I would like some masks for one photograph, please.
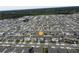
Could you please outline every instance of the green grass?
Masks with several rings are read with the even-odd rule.
[[[21,40],[19,40],[14,41],[16,42],[17,45],[20,41]]]
[[[48,53],[48,48],[43,48],[43,52],[46,53]]]

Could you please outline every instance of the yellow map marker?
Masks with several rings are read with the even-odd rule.
[[[44,34],[44,32],[40,31],[38,31],[37,34],[39,36],[43,36]]]

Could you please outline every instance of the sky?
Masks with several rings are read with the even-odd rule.
[[[14,10],[25,9],[31,9],[44,8],[52,8],[52,6],[0,6],[0,11],[10,10]]]
[[[14,10],[25,9],[32,9],[41,8],[45,8],[56,7],[60,7],[73,6],[79,6],[79,0],[0,0],[0,11],[10,10]]]
[[[25,9],[32,9],[45,8],[51,8],[60,7],[64,7],[62,6],[0,6],[0,11],[12,10],[16,10]],[[66,7],[66,6],[65,5],[65,7]]]
[[[46,8],[50,8],[63,7],[70,7],[68,6],[0,6],[0,11],[4,11],[11,10],[16,10],[29,9],[33,9]]]

